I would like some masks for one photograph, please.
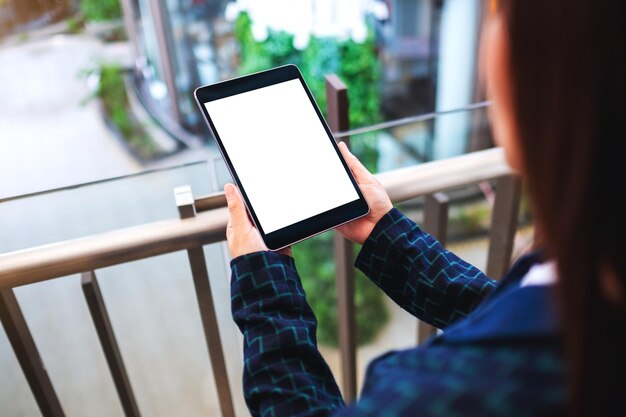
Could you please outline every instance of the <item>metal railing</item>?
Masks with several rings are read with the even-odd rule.
[[[334,134],[335,138],[339,139],[353,135],[359,135],[385,129],[388,129],[405,125],[429,121],[441,116],[467,112],[480,109],[485,109],[491,106],[493,102],[487,101],[483,101],[464,106],[459,108],[411,116],[375,124],[346,131],[339,131]]]
[[[179,212],[179,218],[145,224],[138,226],[8,253],[0,255],[0,318],[38,405],[44,416],[63,416],[64,413],[13,291],[14,287],[81,273],[83,291],[126,417],[140,415],[99,288],[94,270],[183,250],[187,251],[210,360],[212,365],[222,416],[234,417],[234,408],[202,245],[224,241],[228,214],[223,193],[194,198],[189,187],[180,187],[175,190],[175,199]],[[425,195],[423,228],[442,241],[446,238],[448,202],[444,191],[487,181],[495,181],[496,193],[493,208],[487,274],[498,279],[509,266],[517,220],[521,185],[506,163],[501,149],[495,148],[448,159],[383,173],[376,175],[395,204]],[[337,277],[342,389],[347,402],[356,399],[356,338],[354,296],[353,245],[337,234],[334,241]],[[334,132],[347,131],[348,98],[346,88],[337,77],[329,76],[327,80],[328,122]],[[432,333],[433,329],[420,325],[419,334],[420,340]]]

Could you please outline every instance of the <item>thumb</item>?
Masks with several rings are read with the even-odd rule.
[[[374,179],[372,175],[363,164],[359,161],[357,157],[350,152],[347,145],[343,142],[339,142],[338,146],[342,154],[354,176],[358,183],[365,183],[370,182]]]
[[[224,188],[224,192],[226,197],[230,215],[231,217],[231,221],[235,227],[240,226],[248,222],[249,222],[247,215],[245,206],[239,193],[236,187],[233,184],[227,183]]]

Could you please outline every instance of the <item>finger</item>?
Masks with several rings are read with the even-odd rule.
[[[245,206],[241,197],[236,187],[232,184],[229,183],[225,185],[224,190],[227,201],[231,219],[231,223],[233,228],[239,227],[245,225],[249,223]]]
[[[348,165],[356,179],[358,183],[365,182],[369,182],[373,180],[373,176],[358,159],[357,157],[352,154],[349,150],[347,146],[344,142],[340,142],[338,145],[341,152]]]

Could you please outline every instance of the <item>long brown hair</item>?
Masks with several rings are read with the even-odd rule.
[[[559,277],[559,298],[568,366],[570,413],[579,416],[626,415],[626,318],[624,302],[626,283],[626,208],[623,197],[626,162],[624,142],[626,138],[626,0],[502,0],[499,7],[505,19],[509,40],[513,103],[521,145],[524,169],[533,201],[537,225],[542,232],[548,255],[557,261]]]

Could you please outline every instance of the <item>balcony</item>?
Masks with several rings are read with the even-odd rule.
[[[11,381],[12,391],[0,402],[3,416],[7,410],[26,410],[46,416],[83,415],[88,408],[95,415],[164,415],[179,414],[238,416],[247,415],[241,391],[241,342],[229,313],[228,258],[223,244],[227,219],[224,196],[219,190],[226,179],[219,159],[79,186],[0,201],[0,212],[9,250],[0,255],[0,316],[9,344],[0,344],[3,379]],[[511,260],[522,187],[505,162],[502,149],[491,148],[448,159],[399,168],[376,174],[396,205],[421,197],[422,227],[444,242],[448,228],[449,192],[478,184],[495,191],[492,206],[486,273],[493,278],[501,277]],[[358,364],[355,327],[353,245],[335,235],[334,242],[340,342],[338,365],[334,370],[347,401],[355,400],[361,375]],[[437,114],[415,117],[357,130],[347,131],[347,90],[336,77],[327,77],[328,121],[339,140],[362,141],[364,136],[392,127],[425,126],[447,115]],[[38,244],[23,246],[21,233],[9,224],[17,216],[30,222],[29,233],[54,226],[57,238],[49,242],[45,236],[30,237]],[[416,344],[432,334],[435,329],[415,322]],[[32,401],[25,405],[3,404],[13,398],[24,401],[24,391],[32,390]],[[170,398],[195,398],[183,413]],[[48,206],[64,207],[65,218],[49,218]],[[449,114],[470,117],[478,105]],[[216,173],[214,182],[208,181],[210,172]]]

